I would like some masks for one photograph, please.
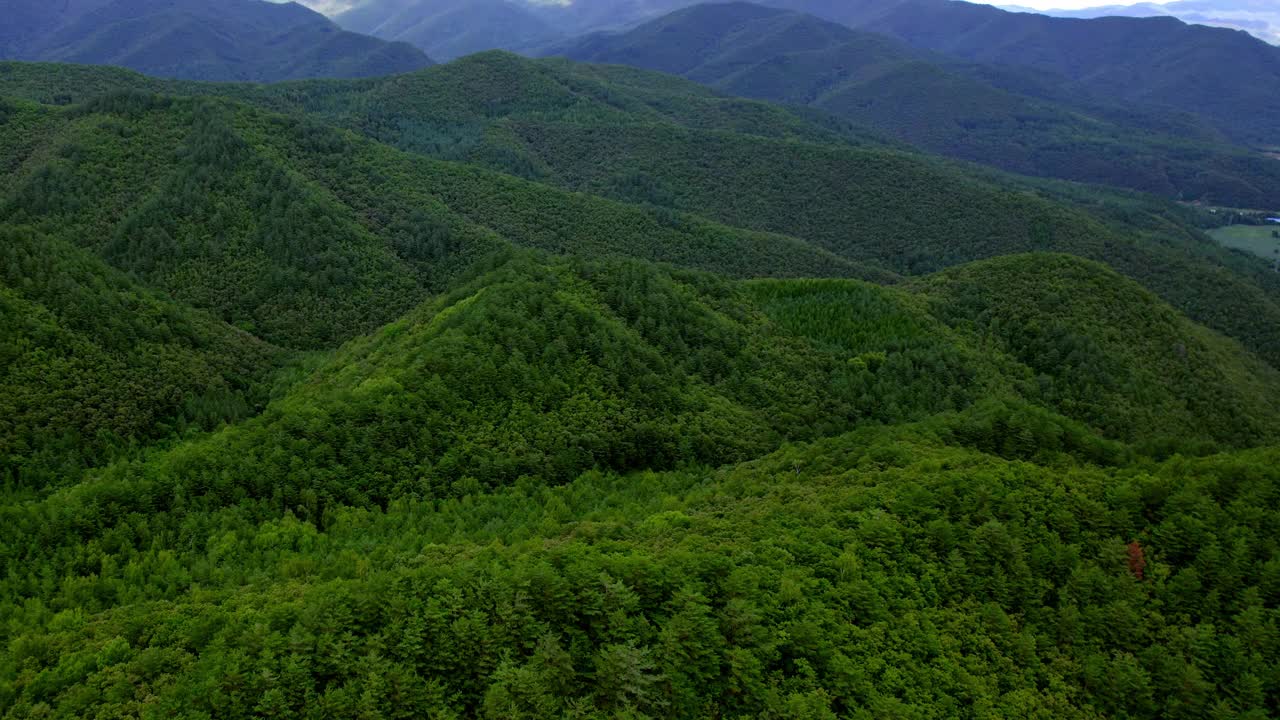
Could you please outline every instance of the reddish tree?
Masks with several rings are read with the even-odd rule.
[[[1146,565],[1145,554],[1141,545],[1136,540],[1131,542],[1127,545],[1129,569],[1137,579],[1142,580],[1144,576],[1144,572]]]

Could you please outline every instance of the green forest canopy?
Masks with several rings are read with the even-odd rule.
[[[1267,322],[1275,291],[1255,262],[1206,250],[1187,218],[1154,200],[1032,185],[863,144],[768,105],[681,94],[650,74],[526,62],[498,55],[434,72],[490,73],[498,97],[505,64],[565,91],[562,107],[517,112],[499,107],[466,152],[391,148],[378,133],[310,108],[327,86],[342,113],[354,113],[351,87],[378,90],[379,81],[226,89],[277,96],[273,102],[172,96],[116,86],[64,106],[12,99],[0,113],[0,717],[731,718],[1270,717],[1280,701],[1279,382]],[[854,179],[866,193],[816,195],[813,214],[783,214],[806,169]],[[904,195],[971,214],[942,233],[905,209]],[[592,175],[573,147],[585,137],[622,182]],[[771,186],[761,167],[794,160],[803,165]],[[700,143],[712,168],[740,168],[720,186],[695,158]],[[523,173],[511,157],[534,158],[543,170]],[[613,137],[601,117],[631,118]],[[607,90],[610,111],[582,99]],[[52,78],[84,70],[41,65]]]
[[[138,89],[189,94],[230,94],[255,105],[309,119],[299,125],[307,134],[331,134],[324,142],[308,141],[289,155],[291,162],[332,161],[339,151],[355,156],[349,139],[313,122],[335,123],[413,153],[479,165],[567,189],[650,206],[661,217],[690,213],[738,228],[789,235],[860,266],[835,272],[831,255],[797,264],[782,258],[811,256],[793,245],[781,254],[766,251],[777,238],[763,238],[731,271],[737,274],[851,275],[882,280],[868,264],[896,273],[920,274],[975,259],[1034,250],[1065,252],[1101,261],[1144,284],[1193,319],[1237,339],[1272,364],[1280,364],[1280,280],[1265,262],[1226,250],[1203,235],[1192,212],[1153,198],[1023,179],[889,149],[861,135],[851,142],[847,130],[767,104],[718,96],[688,81],[624,67],[582,65],[560,60],[530,61],[505,53],[486,53],[428,70],[381,80],[317,81],[264,86],[161,82],[116,69],[24,64],[0,65],[0,91],[46,101],[82,102],[96,93]],[[530,223],[510,224],[513,207],[500,204],[516,187],[508,183],[502,193],[468,180],[479,192],[466,198],[468,207],[504,224],[503,235],[526,231]],[[718,271],[738,252],[689,257],[702,242],[648,251],[643,256]],[[558,251],[585,247],[574,238],[586,225],[576,220],[553,237],[540,236],[537,246]],[[325,182],[349,187],[368,171],[337,166]],[[380,146],[362,145],[375,154],[374,172],[406,160]],[[276,125],[248,142],[255,147],[298,136]],[[432,165],[434,173],[414,172],[415,182],[393,183],[392,189],[416,187],[444,169]],[[629,240],[624,246],[632,253],[652,242]],[[556,215],[541,212],[539,224]]]

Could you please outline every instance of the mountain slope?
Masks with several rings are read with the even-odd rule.
[[[618,35],[595,35],[556,47],[552,52],[580,61],[619,63],[677,74],[732,94],[794,104],[812,105],[933,152],[992,165],[1012,172],[1128,187],[1181,199],[1244,207],[1280,207],[1280,164],[1246,149],[1152,132],[1145,122],[1126,124],[1087,106],[1060,103],[1014,93],[986,81],[995,72],[911,48],[881,35],[853,30],[806,15],[742,3],[701,5],[682,10]]]
[[[529,61],[506,53],[488,53],[390,79],[293,83],[265,86],[164,83],[116,70],[44,65],[0,64],[0,91],[65,102],[113,88],[139,87],[186,94],[230,94],[257,105],[341,125],[415,153],[461,160],[540,181],[538,185],[502,180],[495,186],[468,171],[466,182],[442,182],[462,169],[425,162],[412,164],[414,182],[454,196],[467,215],[516,242],[559,251],[604,245],[624,253],[749,276],[773,274],[877,276],[870,262],[891,273],[920,273],[995,255],[1040,250],[1071,253],[1107,263],[1150,289],[1190,317],[1238,339],[1273,364],[1280,361],[1280,282],[1264,262],[1228,252],[1199,232],[1184,211],[1150,198],[1123,197],[1074,186],[1037,185],[970,166],[949,164],[864,141],[853,144],[839,124],[817,123],[769,104],[721,96],[689,81],[619,66],[582,65],[562,60]],[[547,184],[649,206],[641,231],[628,235],[632,222],[604,223],[614,212],[602,201],[580,196],[572,201],[579,209],[562,218],[520,198],[540,187],[538,197],[553,197]],[[369,164],[339,162],[339,156],[295,149],[295,157],[321,159],[327,188],[350,187],[348,166],[360,165],[376,177],[382,162],[405,163],[380,150]],[[722,253],[724,229],[680,227],[680,213],[692,213],[731,225],[804,239],[779,245],[776,235],[756,235]],[[386,189],[362,194],[367,208],[385,202]],[[357,217],[380,217],[382,212],[359,210]],[[803,191],[806,204],[793,201]]]
[[[78,248],[24,228],[0,227],[0,376],[0,476],[11,486],[33,489],[70,483],[87,467],[100,466],[140,446],[184,432],[189,428],[209,429],[250,416],[264,398],[256,389],[283,354],[265,343],[138,285]]]
[[[13,169],[0,205],[10,222],[25,223],[93,251],[111,263],[182,299],[280,344],[296,348],[328,348],[399,316],[487,253],[511,243],[556,251],[638,256],[742,275],[834,275],[892,279],[892,273],[863,266],[795,238],[731,228],[686,214],[639,207],[568,192],[468,166],[409,155],[325,126],[270,114],[224,100],[176,99],[125,91],[62,110],[36,107],[17,108],[4,118],[14,143],[3,163]]]
[[[155,286],[284,346],[316,348],[325,346],[384,323],[420,299],[423,276],[412,260],[398,255],[385,238],[374,235],[325,189],[315,186],[249,142],[236,127],[234,109],[213,102],[183,103],[143,93],[102,96],[95,104],[45,115],[41,124],[24,129],[39,143],[21,155],[3,206],[6,217],[81,246]]]
[[[1240,29],[1273,44],[1280,43],[1280,11],[1267,0],[1176,0],[1172,2],[1160,3],[1143,2],[1132,5],[1103,5],[1096,7],[1072,10],[1045,10],[1042,14],[1059,17],[1092,18],[1111,16],[1138,17],[1174,16],[1188,23]],[[1017,7],[1004,7],[1010,11],[1025,10]]]
[[[0,718],[162,717],[795,720],[999,717],[1064,720],[1268,717],[1280,696],[1280,371],[1234,341],[1194,323],[1129,276],[1266,348],[1276,273],[1203,240],[1196,211],[1151,197],[1027,179],[884,147],[821,115],[722,96],[683,80],[633,69],[531,61],[497,53],[395,78],[253,86],[164,81],[113,68],[0,63]],[[805,239],[723,224],[707,217],[805,230]]]
[[[7,22],[0,26],[0,57],[20,57],[25,49],[40,42],[64,23],[105,4],[110,0],[70,0],[64,3],[53,4],[34,0],[14,0],[6,4]]]
[[[1220,695],[1259,712],[1277,691],[1270,669],[1280,654],[1268,631],[1275,584],[1276,450],[1155,462],[1014,394],[1044,385],[996,348],[966,346],[967,322],[1002,313],[1007,295],[956,293],[959,286],[1016,287],[1027,269],[1042,265],[1064,294],[1122,298],[1133,307],[1096,317],[1091,299],[1059,317],[1110,353],[1123,345],[1124,319],[1149,316],[1109,367],[1153,380],[1105,398],[1108,409],[1135,418],[1151,391],[1178,393],[1180,377],[1165,377],[1164,343],[1194,329],[1132,283],[1089,263],[1040,255],[957,270],[925,282],[925,297],[855,282],[757,281],[746,285],[632,261],[598,262],[521,253],[344,348],[257,418],[106,471],[38,502],[0,504],[0,607],[6,615],[0,689],[9,715],[192,711],[282,715],[370,713],[530,718],[583,709],[641,717],[831,717],[872,703],[877,716],[958,706],[977,693],[1010,712],[1052,702],[1052,717],[1090,718],[1106,712],[1146,718],[1208,709]],[[1189,346],[1185,366],[1202,372],[1210,410],[1182,440],[1215,431],[1217,417],[1255,412],[1222,369],[1252,365],[1237,346],[1203,335],[1222,355]],[[952,332],[930,315],[931,294],[968,298]],[[989,325],[1013,349],[1024,346],[1027,327]],[[881,420],[924,416],[918,424],[883,427]],[[127,672],[110,694],[89,691]],[[1254,379],[1275,391],[1274,371]]]
[[[335,22],[349,30],[374,36],[390,41],[403,41],[418,47],[434,58],[444,61],[486,50],[501,49],[520,51],[534,49],[558,40],[563,35],[529,9],[509,0],[377,0],[361,4],[335,17]]]
[[[1108,268],[1067,256],[1007,256],[958,267],[912,283],[912,289],[927,296],[933,313],[953,328],[975,332],[983,347],[997,347],[1033,369],[1045,402],[1064,414],[1091,425],[1109,437],[1158,445],[1166,433],[1173,438],[1196,426],[1218,442],[1255,444],[1270,436],[1272,430],[1247,418],[1265,418],[1280,410],[1280,400],[1270,388],[1280,375],[1214,334],[1192,324],[1136,284],[1122,279]],[[1236,408],[1254,408],[1235,416]]]
[[[1273,146],[1280,136],[1272,119],[1280,115],[1280,49],[1239,31],[1185,24],[1174,18],[1129,18],[1113,17],[1084,20],[1003,11],[989,6],[944,0],[860,0],[848,3],[825,0],[776,0],[768,4],[806,12],[850,26],[884,33],[920,47],[979,62],[1021,66],[1054,73],[1101,97],[1174,108],[1204,116],[1237,142]]]
[[[390,43],[344,31],[319,14],[294,3],[284,4],[247,0],[211,3],[206,0],[108,0],[56,6],[46,3],[14,25],[14,39],[0,47],[0,57],[124,66],[155,76],[224,81],[271,81],[312,77],[363,77],[410,71],[431,65],[429,58],[406,44]]]

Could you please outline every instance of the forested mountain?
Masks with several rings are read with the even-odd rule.
[[[0,326],[4,329],[0,350],[0,455],[6,479],[32,485],[56,485],[76,476],[84,466],[101,465],[134,446],[194,428],[212,429],[221,423],[246,418],[267,399],[257,388],[284,354],[264,342],[140,286],[74,245],[29,230],[5,225],[1,230]]]
[[[1112,16],[1143,17],[1173,16],[1189,23],[1240,29],[1273,44],[1280,43],[1280,8],[1269,0],[1177,0],[1163,3],[1141,2],[1131,5],[1104,5],[1082,9],[1038,11],[1043,14],[1061,17],[1092,18]],[[1003,7],[1008,10],[1033,11],[1013,5]]]
[[[1114,273],[1074,259],[1028,255],[924,280],[916,295],[855,282],[761,281],[746,285],[632,261],[591,262],[516,253],[336,354],[254,419],[108,470],[32,504],[3,507],[7,653],[0,657],[1,700],[10,716],[188,711],[287,717],[330,714],[544,717],[549,713],[642,717],[819,717],[964,705],[973,691],[997,707],[1052,703],[1054,718],[1121,710],[1136,718],[1200,711],[1230,692],[1234,708],[1261,711],[1278,690],[1268,670],[1280,651],[1269,639],[1240,650],[1243,637],[1270,636],[1274,612],[1274,450],[1156,463],[1040,406],[1113,415],[1125,434],[1143,435],[1142,413],[1166,399],[1196,410],[1165,426],[1181,445],[1207,432],[1235,445],[1273,439],[1276,375],[1229,342],[1196,328]],[[1001,310],[1027,270],[1039,271],[1038,295]],[[1098,386],[1066,386],[1098,369],[1119,373]],[[1085,299],[1062,314],[1054,306],[1058,292]],[[1243,559],[1216,550],[1229,537],[1243,542]],[[1116,613],[1133,613],[1125,634],[1113,633]],[[896,677],[880,668],[890,658],[913,673]],[[760,457],[712,471],[687,466]],[[1186,627],[1196,628],[1206,647],[1181,642]],[[880,426],[941,412],[916,425]],[[903,652],[907,639],[937,646]],[[1110,323],[1148,317],[1134,329]],[[1265,568],[1246,576],[1236,562]]]
[[[1274,146],[1280,134],[1274,119],[1280,115],[1280,49],[1243,32],[1184,23],[1172,17],[1074,19],[1005,11],[985,5],[945,0],[771,0],[770,5],[806,12],[849,26],[884,33],[920,47],[979,62],[1026,67],[1058,75],[1099,97],[1167,107],[1201,115],[1237,142]]]
[[[1203,118],[1236,143],[1270,147],[1280,144],[1274,119],[1280,109],[1280,49],[1242,32],[1185,23],[1172,17],[1075,19],[1005,11],[987,5],[943,0],[763,0],[761,4],[810,14],[850,27],[889,35],[918,48],[933,50],[966,61],[1032,70],[1046,75],[1030,85],[1048,94],[1041,99],[1059,99],[1064,86],[1069,96],[1084,96],[1104,104],[1138,106],[1153,122],[1160,113],[1190,113]],[[530,50],[537,46],[528,32],[550,42],[555,34],[578,35],[604,30],[624,30],[672,11],[698,4],[689,0],[576,0],[569,2],[486,1],[460,10],[456,0],[371,0],[348,12],[360,29],[371,32],[384,22],[388,38],[422,24],[416,32],[442,43],[455,36],[468,50],[495,48]],[[491,34],[489,25],[516,30],[514,36]],[[1021,75],[1022,91],[1030,89]]]
[[[323,16],[295,3],[280,4],[255,0],[83,0],[64,3],[16,1],[15,15],[6,7],[5,29],[0,30],[0,58],[117,65],[158,76],[220,81],[270,81],[315,77],[363,77],[410,71],[433,64],[425,54],[407,44],[387,42],[343,30]]]
[[[1012,92],[998,85],[1010,85],[997,68],[974,66],[914,48],[876,33],[860,32],[807,15],[743,3],[701,5],[678,11],[621,34],[596,34],[553,47],[549,52],[582,61],[620,63],[679,75],[732,94],[794,104],[811,105],[937,153],[993,165],[1014,172],[1121,186],[1183,199],[1237,207],[1280,207],[1280,163],[1246,148],[1154,132],[1142,118],[1116,118],[1114,113],[1082,103],[1069,104]]]
[[[348,30],[364,33],[388,40],[408,42],[425,51],[432,57],[444,61],[481,51],[496,49],[531,51],[561,39],[562,33],[525,5],[511,0],[372,0],[361,4],[335,17],[335,21]]]
[[[727,225],[804,239],[810,249],[784,265],[762,245],[727,260],[681,250],[690,266],[714,269],[732,260],[735,274],[769,274],[781,266],[802,275],[839,259],[856,265],[841,271],[865,277],[886,273],[921,274],[971,260],[1036,249],[1066,252],[1105,262],[1139,281],[1191,317],[1241,341],[1270,362],[1280,364],[1280,280],[1264,262],[1226,251],[1198,232],[1185,211],[1158,202],[1072,188],[1029,186],[1013,177],[986,174],[878,146],[859,135],[851,145],[839,124],[813,121],[764,103],[722,97],[691,82],[622,67],[581,65],[560,60],[529,61],[506,53],[490,53],[386,80],[245,86],[164,83],[117,70],[16,64],[0,65],[0,93],[67,102],[110,90],[142,89],[189,94],[231,94],[257,105],[338,124],[415,153],[470,163],[564,188],[648,206],[656,218],[689,212]],[[494,221],[509,222],[504,211],[476,202]],[[544,238],[540,247],[573,247],[561,238]],[[518,226],[506,225],[503,234],[519,234]],[[644,256],[686,262],[673,255]]]
[[[883,270],[861,267],[805,241],[727,227],[694,217],[579,195],[473,167],[404,154],[317,123],[271,115],[222,100],[186,100],[126,91],[107,95],[60,113],[22,104],[7,111],[20,139],[2,160],[13,169],[4,210],[9,221],[66,238],[181,298],[281,345],[298,348],[327,348],[397,317],[504,236],[519,244],[560,251],[626,254],[753,275],[781,272],[892,277]]]
[[[1263,259],[1222,249],[1201,232],[1210,215],[1155,196],[1020,176],[924,154],[813,107],[788,107],[726,95],[685,79],[638,69],[490,52],[394,77],[253,84],[163,79],[103,66],[0,62],[0,718],[13,718],[690,718],[1267,718],[1280,701],[1280,279]],[[1037,82],[1014,70],[1003,82]]]

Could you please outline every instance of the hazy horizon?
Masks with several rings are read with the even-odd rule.
[[[968,0],[975,3],[1006,7],[1015,5],[1040,10],[1078,10],[1104,6],[1125,5],[1136,5],[1145,2],[1162,5],[1167,3],[1156,0],[1121,0],[1117,1],[1097,0],[1023,0],[1016,2],[994,2],[990,0]]]

